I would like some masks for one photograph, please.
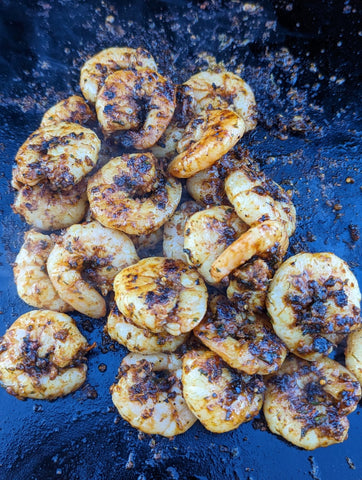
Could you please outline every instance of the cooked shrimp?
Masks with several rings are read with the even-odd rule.
[[[285,254],[288,248],[289,243],[287,234],[283,224],[278,221],[269,220],[255,225],[245,232],[223,251],[215,260],[212,264],[210,270],[211,277],[215,282],[219,282],[225,277],[238,267],[242,265],[255,256],[266,258],[273,264],[278,263]]]
[[[182,394],[181,374],[182,370],[182,361],[176,354],[164,354],[144,355],[131,353],[123,359],[119,371],[119,381],[111,387],[112,400],[122,417],[134,427],[148,434],[157,434],[167,437],[171,437],[185,432],[195,423],[196,419],[187,406]]]
[[[107,77],[111,74],[118,70],[130,69],[147,68],[157,71],[157,66],[154,59],[149,52],[141,48],[134,49],[125,47],[121,48],[117,47],[111,47],[98,53],[85,62],[81,70],[80,81],[80,87],[85,98],[95,104],[97,95]]]
[[[273,331],[267,317],[238,311],[224,295],[217,295],[210,300],[207,313],[201,323],[194,329],[194,333],[199,340],[223,359],[229,365],[250,375],[257,374],[266,375],[278,370],[286,357],[287,351],[283,343]]]
[[[34,230],[31,230],[25,233],[24,242],[17,256],[13,267],[15,280],[19,297],[28,304],[34,307],[52,310],[62,312],[73,310],[71,306],[62,300],[57,293],[47,273],[46,266],[48,257],[54,245],[50,236],[39,233]]]
[[[0,382],[7,392],[20,398],[51,399],[64,396],[77,389],[83,384],[86,378],[87,367],[85,362],[84,355],[90,348],[86,340],[79,331],[73,319],[67,315],[49,310],[33,310],[19,317],[5,333],[0,342]]]
[[[122,270],[116,277],[114,281],[115,300],[119,309],[126,317],[131,319],[134,323],[142,328],[147,328],[155,333],[167,332],[176,336],[190,331],[200,322],[206,311],[207,303],[207,289],[201,277],[196,271],[179,260],[170,259],[161,257],[151,257],[142,260],[136,264]]]
[[[347,340],[347,347],[345,353],[345,361],[347,369],[354,374],[362,386],[362,330],[360,329],[349,334]]]
[[[294,206],[289,197],[281,187],[271,180],[266,178],[264,174],[244,165],[243,168],[232,172],[228,176],[225,181],[225,190],[229,200],[242,220],[249,225],[268,220],[277,220],[284,224],[289,237],[293,234],[296,224],[296,214]]]
[[[96,120],[96,116],[82,97],[75,95],[73,95],[59,102],[44,113],[40,126],[45,127],[62,122],[67,122],[85,125],[89,122]]]
[[[179,153],[172,161],[169,165],[169,170],[172,175],[179,178],[188,178],[201,171],[211,166],[232,148],[244,134],[245,128],[244,120],[235,113],[229,110],[209,110],[202,113],[196,117],[187,125],[182,137],[178,142],[177,149]]]
[[[258,414],[262,406],[264,385],[260,377],[251,377],[231,369],[220,357],[213,352],[205,350],[190,350],[183,357],[183,367],[182,374],[183,394],[187,404],[191,411],[210,432],[221,433],[238,428],[241,424],[250,420]]]
[[[253,92],[250,87],[245,81],[235,74],[227,71],[216,72],[210,71],[203,71],[191,77],[191,78],[183,84],[190,89],[188,93],[193,99],[193,108],[196,114],[209,109],[228,109],[232,110],[236,113],[244,120],[246,131],[254,129],[256,125],[256,104]]]
[[[103,317],[106,313],[106,304],[102,295],[106,295],[112,288],[112,283],[116,274],[125,267],[138,261],[138,257],[132,242],[125,234],[103,227],[99,222],[94,221],[86,224],[74,225],[68,228],[60,240],[59,244],[55,245],[48,258],[47,267],[49,276],[60,297],[78,311],[93,318]]]
[[[132,352],[139,352],[149,354],[163,352],[173,352],[186,341],[188,334],[184,334],[176,336],[166,333],[153,333],[147,329],[141,328],[135,325],[131,320],[127,318],[118,310],[117,306],[114,306],[109,314],[106,327],[106,330],[111,338],[124,346]]]
[[[288,259],[277,271],[271,283],[267,299],[267,309],[272,321],[274,329],[277,334],[294,354],[308,360],[318,360],[321,356],[330,354],[334,346],[330,334],[346,334],[361,327],[360,308],[361,294],[355,277],[345,262],[331,253],[301,253]]]
[[[174,214],[169,221],[165,223],[163,237],[163,252],[165,257],[181,260],[187,264],[187,258],[184,251],[184,231],[186,222],[189,217],[201,209],[201,207],[196,202],[188,201],[183,203],[180,207]]]
[[[161,250],[161,243],[163,239],[163,227],[161,227],[155,231],[148,234],[143,234],[138,236],[136,235],[129,235],[133,243],[140,258],[154,256],[150,253]]]
[[[232,207],[226,206],[216,206],[208,209],[200,211],[191,216],[186,222],[184,233],[184,249],[189,263],[197,268],[199,272],[208,283],[212,284],[216,283],[210,273],[211,266],[224,250],[249,228],[236,214]]]
[[[308,362],[291,356],[285,362],[279,371],[268,380],[264,406],[264,414],[268,425],[271,431],[283,437],[295,445],[308,450],[323,447],[342,442],[347,438],[349,423],[346,415],[354,411],[361,396],[361,388],[353,375],[344,367],[330,358],[324,358],[316,362]]]
[[[85,179],[70,189],[65,191],[55,191],[47,184],[40,184],[33,186],[22,186],[19,191],[12,207],[14,212],[22,216],[27,223],[42,230],[56,230],[68,227],[76,223],[81,222],[85,215],[88,207],[88,202],[86,190],[87,186]]]
[[[146,234],[156,231],[170,218],[176,209],[181,197],[182,187],[178,180],[164,174],[159,161],[150,153],[142,154],[126,154],[111,160],[88,181],[88,196],[92,212],[99,222],[108,227],[123,231],[129,234],[136,235]]]
[[[47,181],[56,190],[63,190],[68,189],[80,182],[85,175],[91,171],[97,162],[98,154],[100,147],[100,141],[96,134],[91,130],[75,123],[63,122],[40,128],[31,135],[20,148],[16,156],[17,167],[14,171],[14,182],[32,186]]]
[[[96,106],[97,117],[104,133],[108,136],[116,132],[128,130],[120,139],[125,146],[131,146],[140,150],[148,149],[156,143],[168,126],[174,113],[176,99],[175,94],[175,88],[169,80],[152,70],[144,68],[135,70],[120,70],[107,77],[103,86],[97,95]]]

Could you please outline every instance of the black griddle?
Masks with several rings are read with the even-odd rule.
[[[360,136],[358,109],[360,103],[359,20],[358,1],[272,1],[249,2],[213,0],[199,1],[99,1],[91,0],[21,1],[1,0],[0,5],[0,101],[2,116],[0,127],[1,173],[0,177],[1,227],[1,304],[0,335],[21,314],[32,309],[17,297],[11,266],[22,243],[23,233],[29,227],[10,210],[15,195],[10,186],[11,170],[16,151],[30,133],[36,129],[45,110],[66,96],[80,91],[78,83],[80,66],[93,54],[109,46],[144,46],[153,54],[162,73],[180,83],[204,67],[211,56],[242,76],[254,89],[259,108],[259,126],[241,140],[262,169],[285,188],[294,190],[294,200],[298,214],[298,229],[291,242],[290,254],[306,251],[331,251],[347,260],[362,286],[361,247],[362,177],[359,158]],[[243,479],[258,480],[275,479],[362,479],[362,429],[361,406],[349,417],[351,425],[348,440],[342,444],[310,452],[294,447],[268,431],[262,416],[227,434],[212,434],[197,423],[186,433],[171,440],[139,433],[120,418],[112,405],[109,388],[114,381],[125,349],[109,341],[102,332],[105,320],[91,320],[76,314],[72,314],[88,341],[98,345],[89,355],[89,372],[86,385],[72,395],[55,401],[20,401],[0,389],[0,480],[92,479],[97,480],[127,479],[134,480],[172,479],[180,480]],[[335,356],[343,363],[343,354],[340,350]]]

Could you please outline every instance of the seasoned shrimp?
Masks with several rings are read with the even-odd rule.
[[[182,187],[178,180],[164,174],[159,161],[150,153],[142,154],[126,154],[111,160],[88,181],[88,197],[93,215],[99,222],[108,227],[123,231],[132,235],[148,234],[157,230],[170,218],[176,209],[182,195]]]
[[[278,221],[273,221],[269,220],[255,225],[245,232],[222,252],[211,265],[210,272],[212,278],[215,282],[219,282],[237,268],[256,256],[268,259],[271,264],[277,264],[285,254],[288,248],[289,242],[287,234],[283,224]]]
[[[138,257],[132,242],[125,234],[103,227],[99,222],[94,221],[86,224],[74,225],[68,228],[60,240],[59,244],[55,245],[48,258],[47,267],[49,276],[60,297],[78,311],[93,318],[103,317],[106,313],[106,304],[102,295],[106,295],[112,288],[113,279],[118,272],[129,265],[138,261]]]
[[[183,203],[180,207],[174,214],[169,221],[165,223],[163,237],[163,252],[165,257],[181,260],[187,264],[187,258],[184,249],[184,231],[186,222],[189,217],[201,209],[201,207],[196,202],[188,201]]]
[[[362,330],[360,329],[349,334],[347,340],[347,347],[345,353],[345,361],[347,369],[354,374],[362,386]]]
[[[22,216],[27,223],[42,230],[56,230],[68,227],[76,223],[81,222],[85,215],[88,207],[88,202],[86,190],[87,186],[86,178],[69,190],[63,191],[55,191],[47,184],[40,184],[33,186],[22,186],[19,191],[12,207],[14,212]]]
[[[190,331],[200,322],[206,312],[207,302],[207,289],[201,277],[196,271],[179,260],[170,259],[161,257],[151,257],[142,260],[136,264],[122,270],[116,277],[114,281],[115,300],[120,311],[137,325],[143,328],[147,328],[155,333],[167,332],[176,336]]]
[[[50,236],[39,233],[34,230],[31,230],[25,233],[24,242],[17,256],[13,267],[14,275],[18,294],[21,299],[28,304],[34,307],[52,310],[62,312],[73,310],[73,308],[59,297],[47,273],[46,266],[48,257],[54,245]]]
[[[264,174],[246,166],[242,168],[234,171],[229,174],[225,181],[225,190],[229,200],[242,220],[249,225],[253,225],[266,220],[277,220],[284,224],[289,237],[293,234],[296,224],[296,215],[295,208],[289,197],[281,187],[271,180],[266,178]]]
[[[233,147],[243,135],[245,130],[244,120],[235,113],[229,110],[209,110],[202,113],[196,117],[187,125],[182,137],[178,142],[177,147],[179,154],[173,159],[169,165],[169,170],[172,175],[179,178],[188,178],[201,171],[210,167]]]
[[[212,284],[216,283],[210,273],[211,266],[224,250],[249,228],[236,214],[232,207],[226,206],[216,206],[196,213],[189,218],[186,222],[184,233],[184,249],[189,263],[197,268],[199,272],[208,283]]]
[[[161,227],[155,231],[148,234],[142,234],[138,236],[136,235],[129,235],[133,243],[140,258],[152,256],[151,252],[159,251],[162,245],[161,245],[163,238],[163,227]]]
[[[224,295],[217,295],[210,300],[207,313],[202,321],[194,330],[194,334],[200,341],[217,354],[229,365],[250,375],[257,374],[266,375],[278,370],[286,357],[287,351],[283,343],[273,331],[266,316],[246,314],[237,310]]]
[[[96,120],[96,116],[82,97],[75,95],[73,95],[59,102],[44,113],[40,127],[45,127],[62,122],[67,122],[85,125],[89,122],[93,122]]]
[[[130,69],[132,70],[146,67],[157,72],[157,66],[154,59],[147,50],[140,48],[135,49],[125,47],[121,48],[117,47],[111,47],[98,53],[85,62],[81,70],[80,81],[80,87],[85,98],[95,104],[97,95],[107,77],[118,70]]]
[[[185,432],[194,424],[197,419],[190,411],[183,397],[181,380],[182,368],[182,361],[176,354],[163,354],[145,355],[132,353],[123,358],[119,371],[119,381],[111,387],[112,400],[120,415],[134,427],[148,434],[157,434],[167,437],[171,437]]]
[[[141,328],[134,324],[131,320],[127,318],[118,310],[117,306],[114,306],[109,314],[106,327],[106,330],[111,338],[124,346],[132,352],[139,352],[149,354],[163,352],[173,352],[186,341],[188,334],[184,334],[176,336],[166,333],[154,333],[147,329]]]
[[[360,308],[361,294],[355,277],[345,262],[331,253],[301,253],[288,259],[277,271],[271,283],[267,298],[267,309],[272,321],[274,330],[294,354],[308,360],[318,360],[321,356],[330,354],[334,346],[332,334],[346,334],[361,327]]]
[[[68,189],[80,182],[85,175],[91,171],[97,162],[101,142],[96,134],[91,130],[75,123],[63,122],[40,128],[31,135],[20,148],[15,158],[17,165],[13,173],[14,182],[32,186],[45,181],[49,182],[50,186],[56,190],[63,190]]]
[[[250,420],[258,414],[262,406],[264,385],[259,377],[251,377],[231,369],[220,357],[213,352],[205,350],[190,350],[183,357],[183,367],[182,374],[183,394],[187,404],[191,411],[210,432],[221,433],[238,428],[241,424]]]
[[[192,106],[196,114],[209,109],[228,109],[232,110],[236,113],[244,120],[246,131],[254,129],[256,125],[256,104],[253,92],[248,84],[236,74],[225,71],[216,72],[210,71],[203,71],[193,76],[183,84],[189,88],[188,93],[191,97],[193,101]]]
[[[0,342],[0,382],[7,392],[20,398],[47,399],[52,399],[66,395],[79,388],[84,382],[86,378],[87,367],[84,356],[86,352],[90,349],[85,338],[80,333],[73,319],[65,314],[48,310],[33,310],[19,317],[5,333]]]
[[[176,99],[175,94],[175,88],[169,80],[152,70],[143,68],[135,70],[120,70],[107,77],[103,86],[97,95],[96,104],[96,109],[98,120],[105,135],[109,135],[124,130],[129,131],[119,138],[125,146],[131,146],[140,150],[148,149],[156,143],[168,126],[174,113]]]
[[[355,410],[361,395],[361,388],[353,375],[344,367],[330,358],[324,358],[316,362],[308,362],[291,356],[285,362],[279,371],[268,380],[264,406],[264,414],[268,425],[271,431],[283,437],[295,445],[308,450],[323,447],[342,442],[346,439],[349,426],[347,415]]]

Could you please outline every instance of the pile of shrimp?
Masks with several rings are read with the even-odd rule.
[[[9,392],[22,398],[55,398],[77,389],[86,378],[85,354],[90,348],[71,318],[61,312],[75,311],[92,318],[106,318],[105,333],[130,351],[121,362],[116,383],[110,389],[113,401],[122,418],[143,432],[171,437],[186,431],[198,420],[211,432],[223,433],[237,428],[263,411],[270,430],[302,448],[311,449],[345,441],[349,426],[347,415],[355,409],[361,397],[362,368],[360,303],[361,296],[357,281],[347,264],[330,252],[302,253],[283,261],[296,226],[296,211],[289,193],[262,172],[246,150],[244,136],[257,127],[257,112],[253,90],[243,79],[219,65],[194,75],[179,86],[161,74],[152,55],[143,48],[111,47],[96,54],[85,62],[80,73],[80,93],[63,100],[45,112],[39,128],[23,143],[16,156],[12,184],[17,193],[13,208],[31,226],[13,266],[19,297],[37,310],[17,319],[2,338],[0,346],[0,382]],[[347,340],[346,367],[327,357],[336,345]],[[67,385],[54,380],[70,373],[77,376]],[[112,158],[104,152],[117,152]]]

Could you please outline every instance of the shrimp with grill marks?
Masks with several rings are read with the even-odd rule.
[[[84,382],[86,378],[87,367],[84,356],[92,347],[88,346],[86,339],[80,333],[73,319],[66,314],[47,310],[33,310],[19,317],[6,332],[0,341],[0,383],[11,394],[19,398],[48,399],[54,399],[68,394],[79,388]]]
[[[331,353],[335,343],[341,335],[361,328],[360,307],[361,295],[356,278],[344,261],[331,253],[301,253],[288,259],[277,271],[270,285],[267,300],[267,309],[272,321],[273,327],[277,334],[294,354],[308,360],[316,360]]]
[[[86,224],[74,225],[68,228],[59,240],[59,244],[55,245],[48,258],[47,267],[49,276],[60,297],[78,311],[93,318],[103,317],[106,313],[106,304],[103,297],[112,289],[113,280],[117,273],[130,264],[137,262],[138,257],[132,242],[126,235],[120,232],[106,228],[94,221]]]
[[[347,340],[347,347],[345,351],[345,361],[347,369],[354,374],[362,386],[362,329],[349,333]]]
[[[182,374],[183,394],[188,406],[192,412],[208,430],[217,433],[226,432],[238,428],[241,424],[250,420],[258,414],[262,406],[264,385],[260,377],[251,377],[231,369],[220,357],[213,352],[205,350],[190,350],[183,357],[183,369]]]
[[[344,367],[335,361],[327,357],[315,362],[308,362],[296,357],[289,357],[282,366],[280,370],[268,380],[264,404],[264,414],[268,425],[271,431],[283,437],[295,445],[308,450],[343,442],[347,437],[349,425],[347,415],[355,410],[361,396],[361,388],[355,377]]]
[[[40,126],[45,127],[62,122],[67,122],[85,125],[90,122],[96,122],[96,116],[83,98],[77,95],[73,95],[59,102],[44,113]]]
[[[119,381],[111,387],[112,400],[120,415],[135,428],[149,434],[157,434],[167,437],[171,437],[185,432],[196,422],[196,418],[189,409],[183,397],[181,380],[182,368],[182,361],[176,354],[162,354],[146,355],[131,353],[122,360],[118,375]]]

